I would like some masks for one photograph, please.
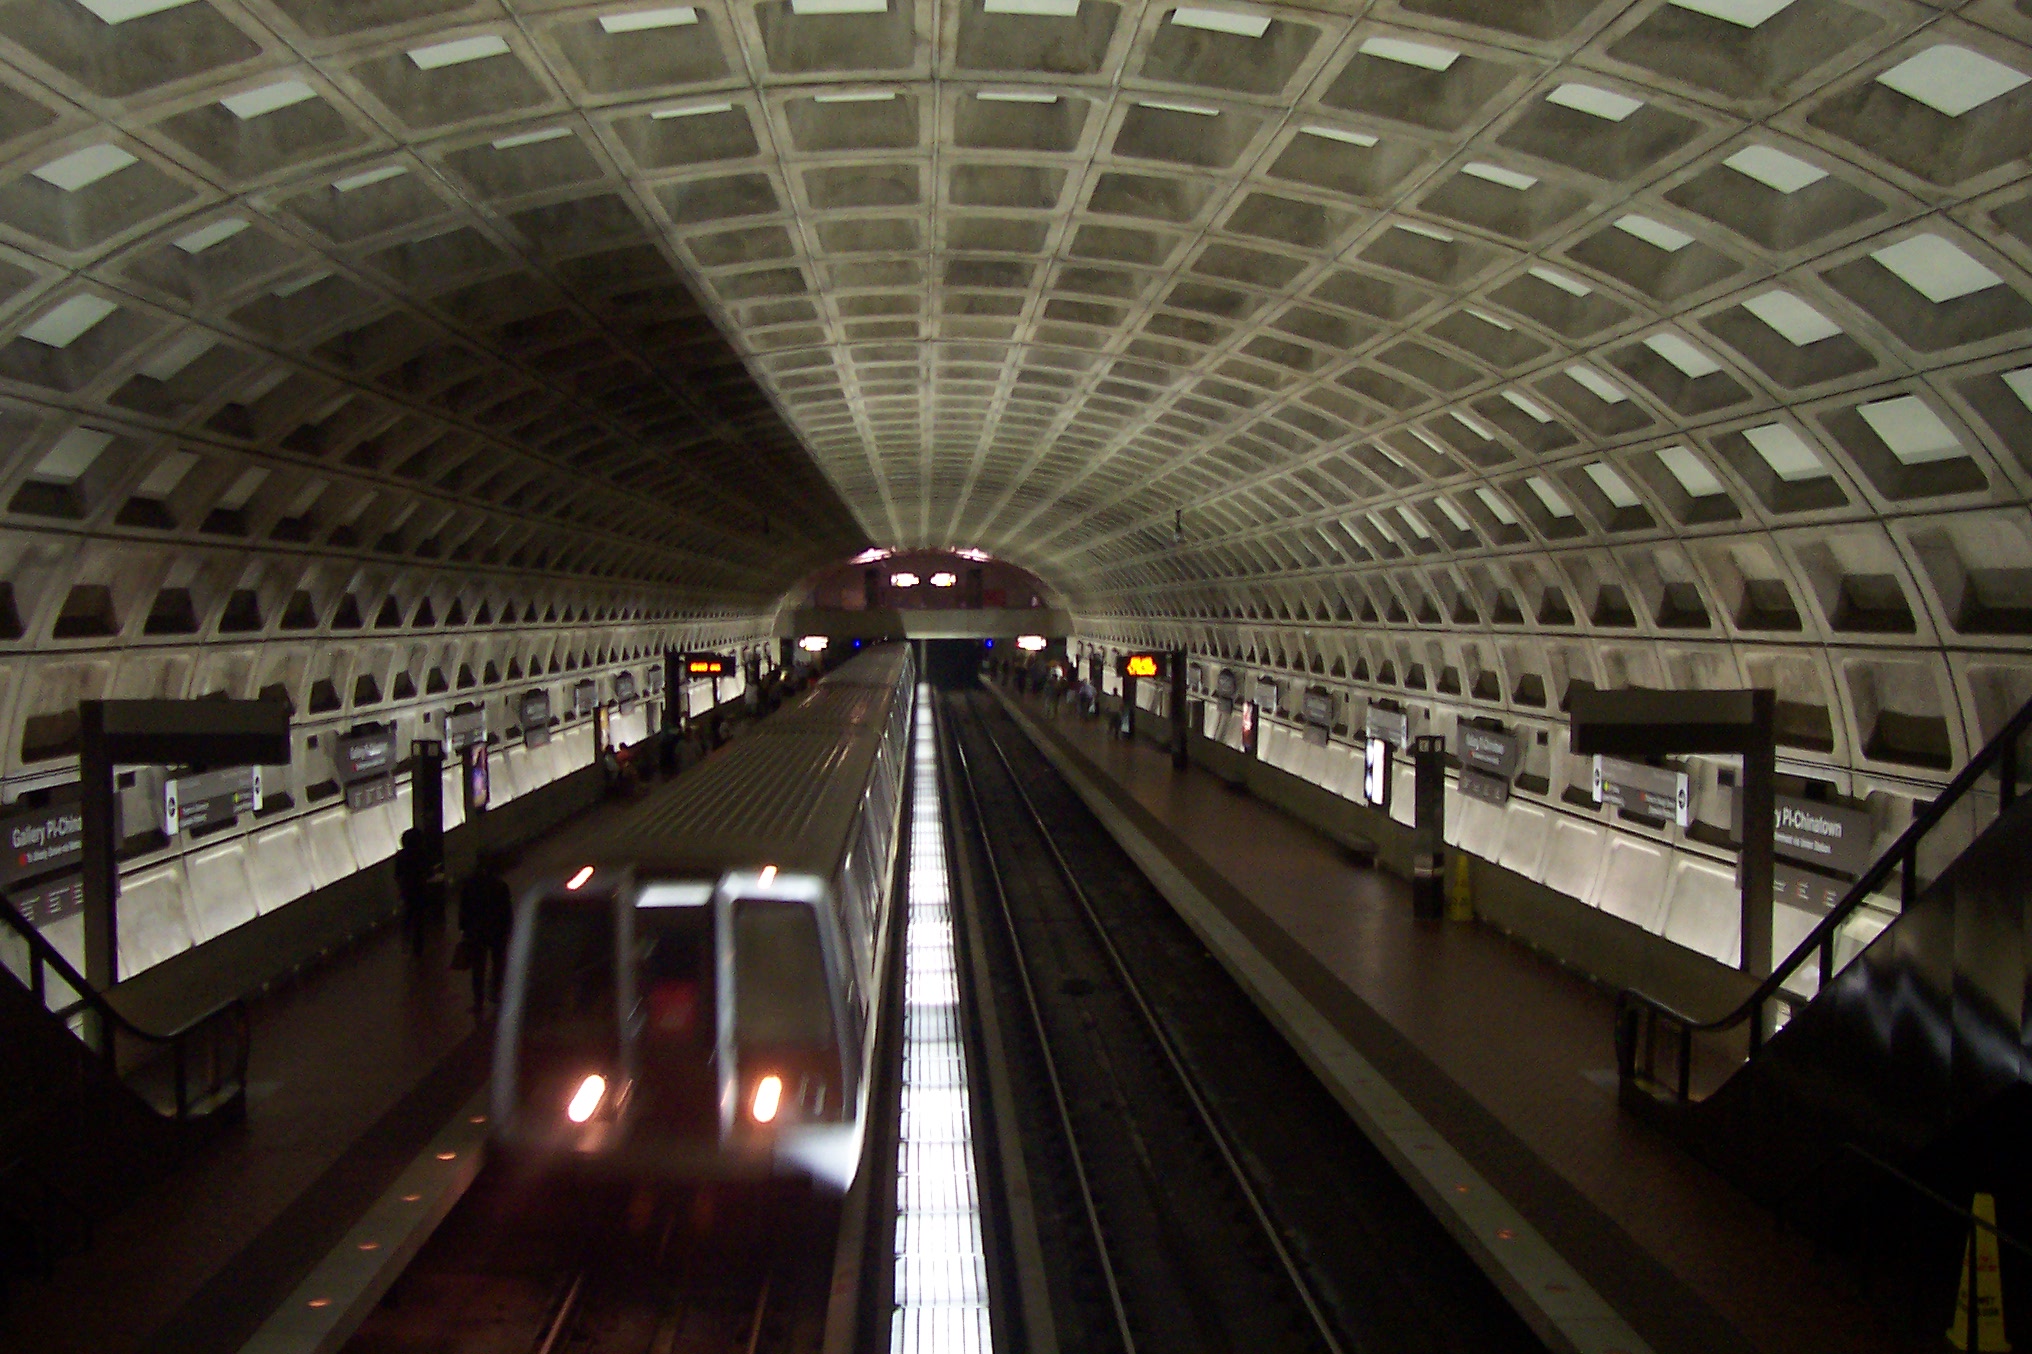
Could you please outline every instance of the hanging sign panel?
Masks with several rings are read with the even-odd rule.
[[[397,787],[391,774],[353,782],[346,787],[345,800],[348,810],[356,812],[361,811],[396,800]]]
[[[180,831],[191,831],[233,819],[240,814],[258,809],[262,800],[262,768],[258,765],[220,769],[212,772],[169,779],[164,782],[163,823],[165,833],[173,836]]]
[[[470,710],[446,713],[442,725],[445,743],[451,750],[456,751],[486,741],[486,717],[484,707]]]
[[[1510,779],[1476,770],[1472,767],[1464,766],[1460,772],[1458,788],[1462,795],[1498,806],[1505,804],[1510,796],[1511,784]]]
[[[1774,796],[1774,854],[1852,877],[1859,875],[1871,863],[1875,832],[1874,822],[1868,811],[1782,795]],[[1741,794],[1732,797],[1732,833],[1739,841],[1742,836]]]
[[[1335,696],[1325,688],[1314,687],[1306,690],[1302,700],[1302,714],[1306,726],[1305,735],[1307,743],[1314,746],[1326,746],[1330,740],[1330,734],[1336,711]]]
[[[1626,813],[1676,822],[1681,828],[1691,824],[1689,776],[1683,773],[1597,754],[1593,766],[1593,797],[1597,802],[1606,803]]]
[[[624,671],[615,675],[613,679],[614,698],[624,707],[630,705],[637,697],[638,693],[636,679],[632,673]]]
[[[81,912],[83,905],[82,874],[71,873],[36,884],[26,886],[10,895],[11,900],[24,919],[39,928],[45,928]]]
[[[333,751],[334,764],[343,782],[388,774],[393,771],[396,760],[395,740],[392,728],[375,727],[355,734],[338,736]]]
[[[1463,724],[1459,729],[1461,760],[1466,766],[1506,782],[1514,777],[1521,755],[1521,742],[1515,734]]]
[[[661,693],[664,688],[664,668],[660,665],[653,665],[646,669],[644,679],[644,685],[645,693],[653,696]]]
[[[525,746],[533,748],[546,745],[550,740],[551,701],[548,690],[532,690],[523,694],[518,701],[518,718],[523,731]]]
[[[1281,683],[1276,679],[1265,676],[1258,676],[1256,684],[1257,702],[1265,711],[1278,712],[1283,709]]]
[[[596,704],[596,683],[591,679],[582,679],[572,686],[573,709],[575,714],[581,716],[591,713]]]
[[[1371,706],[1366,712],[1365,731],[1370,739],[1382,739],[1401,751],[1408,746],[1408,717],[1403,712],[1386,710]]]
[[[0,820],[0,830],[5,832],[6,852],[4,862],[0,862],[0,883],[77,864],[82,860],[82,810],[77,803],[68,803],[15,812]]]

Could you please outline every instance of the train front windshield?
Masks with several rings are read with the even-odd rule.
[[[807,903],[769,899],[740,899],[734,911],[735,1029],[743,1087],[742,1101],[750,1118],[760,1124],[791,1119],[838,1119],[844,1110],[840,1054],[829,979],[816,911]],[[763,1091],[763,1082],[774,1078],[776,1091]]]
[[[616,1082],[620,1047],[615,971],[618,945],[616,916],[611,898],[594,895],[544,900],[538,907],[525,989],[517,1077],[527,1104],[552,1107],[561,1114],[588,1075],[597,1075]]]

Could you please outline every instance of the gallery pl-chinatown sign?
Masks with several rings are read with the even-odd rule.
[[[82,860],[83,809],[76,803],[53,805],[14,813],[0,820],[0,831],[6,847],[5,861],[0,861],[0,883],[77,866]]]

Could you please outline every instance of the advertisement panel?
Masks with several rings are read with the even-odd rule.
[[[1245,756],[1253,758],[1257,755],[1258,733],[1258,708],[1255,702],[1245,701],[1239,704],[1238,709],[1239,726],[1241,737],[1241,750]]]
[[[1392,763],[1395,744],[1386,737],[1370,736],[1365,744],[1364,779],[1364,795],[1370,806],[1386,813],[1389,809],[1393,782]]]

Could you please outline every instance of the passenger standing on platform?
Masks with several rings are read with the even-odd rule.
[[[1095,712],[1097,700],[1097,692],[1090,678],[1082,678],[1079,688],[1079,701],[1082,718],[1091,719]]]
[[[404,932],[414,957],[421,959],[434,919],[441,931],[443,895],[446,879],[442,865],[427,848],[422,835],[416,828],[404,830],[394,864]]]
[[[473,995],[472,1012],[477,1019],[485,1014],[490,986],[497,1009],[513,917],[512,890],[503,877],[504,862],[499,856],[483,856],[473,874],[462,885],[458,920],[470,965]]]

